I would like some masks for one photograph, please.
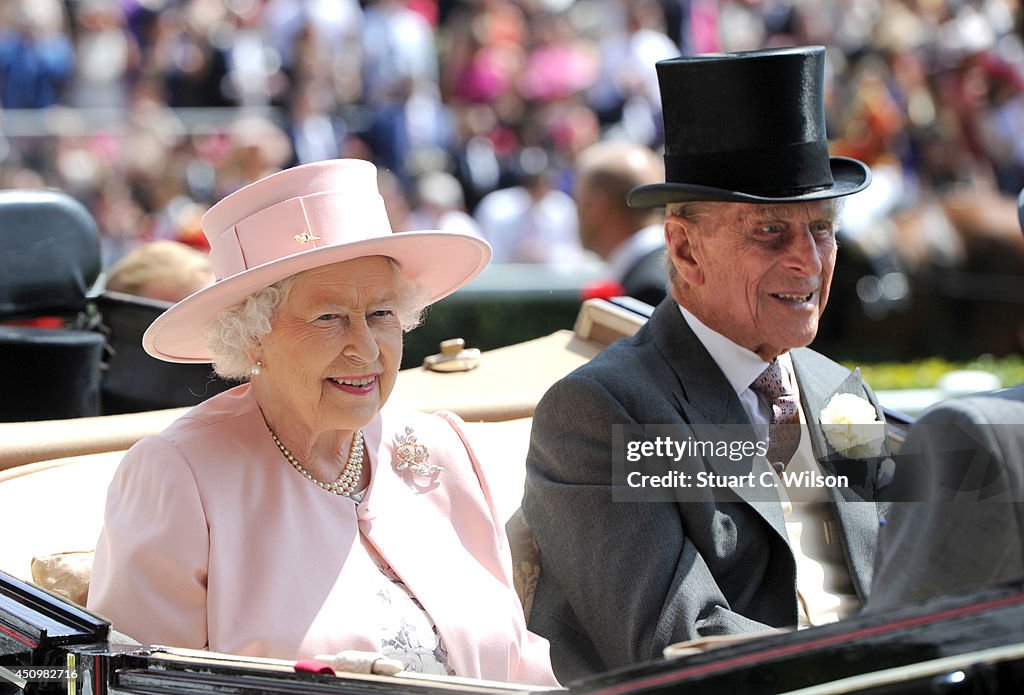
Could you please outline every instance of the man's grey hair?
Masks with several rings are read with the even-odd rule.
[[[251,363],[247,351],[257,346],[270,331],[275,316],[286,300],[299,275],[292,275],[252,294],[236,304],[221,311],[205,329],[206,344],[213,359],[213,369],[220,376],[228,380],[248,381],[251,375]],[[401,273],[401,268],[393,259],[387,258],[395,271],[395,287],[397,299],[397,316],[404,332],[411,331],[420,324],[430,299],[429,290]]]
[[[691,201],[685,202],[670,203],[666,205],[666,219],[677,215],[690,222],[698,223],[710,214],[718,203],[707,201]],[[845,201],[844,196],[821,201],[831,203],[837,221],[841,216]],[[805,201],[809,203],[818,201]]]

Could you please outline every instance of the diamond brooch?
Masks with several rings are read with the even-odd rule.
[[[429,463],[429,452],[427,447],[419,443],[411,427],[406,426],[404,434],[396,435],[396,446],[395,451],[398,461],[395,465],[397,471],[411,470],[414,475],[421,476],[427,476],[441,471],[442,467]]]

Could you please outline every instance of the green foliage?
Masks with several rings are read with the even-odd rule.
[[[940,378],[948,372],[965,369],[986,371],[996,375],[1004,387],[1024,383],[1024,356],[1018,355],[996,358],[990,355],[983,355],[973,360],[961,362],[954,362],[938,357],[925,358],[917,361],[900,363],[888,362],[861,364],[850,362],[845,363],[849,368],[859,367],[865,379],[875,390],[932,388],[936,387]]]
[[[422,325],[405,336],[402,369],[420,366],[425,356],[438,352],[440,342],[452,338],[464,338],[467,347],[489,350],[519,343],[545,336],[562,329],[572,329],[581,301],[576,297],[542,297],[526,297],[513,301],[496,298],[467,302],[444,300],[430,307]],[[529,365],[523,365],[523,369],[529,369]]]

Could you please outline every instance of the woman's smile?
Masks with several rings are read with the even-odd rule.
[[[374,392],[377,388],[379,378],[379,374],[371,374],[367,375],[348,377],[330,377],[326,380],[336,388],[345,392],[358,395],[365,395]]]

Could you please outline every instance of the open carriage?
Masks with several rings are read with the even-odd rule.
[[[211,377],[207,366],[163,364],[141,353],[138,336],[162,305],[130,297],[89,294],[100,267],[92,220],[71,200],[52,192],[10,192],[10,200],[0,200],[0,235],[18,239],[1,263],[0,318],[37,320],[39,316],[55,317],[55,327],[9,325],[0,329],[4,419],[0,434],[0,693],[385,692],[529,692],[530,687],[442,677],[317,672],[307,664],[136,644],[116,631],[117,626],[83,609],[107,485],[125,449],[142,437],[162,430],[189,406],[229,386]],[[565,685],[574,693],[612,693],[664,691],[770,693],[1020,692],[1024,686],[1024,585],[1011,584],[907,606],[883,615],[863,616],[825,627],[672,650],[666,658]],[[644,310],[593,299],[582,306],[574,328],[476,355],[451,356],[479,362],[471,371],[405,368],[392,399],[420,410],[448,409],[462,416],[481,459],[501,478],[500,511],[509,524],[516,584],[525,611],[531,608],[531,590],[542,567],[517,512],[523,486],[524,464],[534,406],[549,384],[594,356],[613,339],[634,333],[645,321]],[[907,421],[892,413],[890,437],[896,447]],[[44,227],[54,234],[29,234]]]

